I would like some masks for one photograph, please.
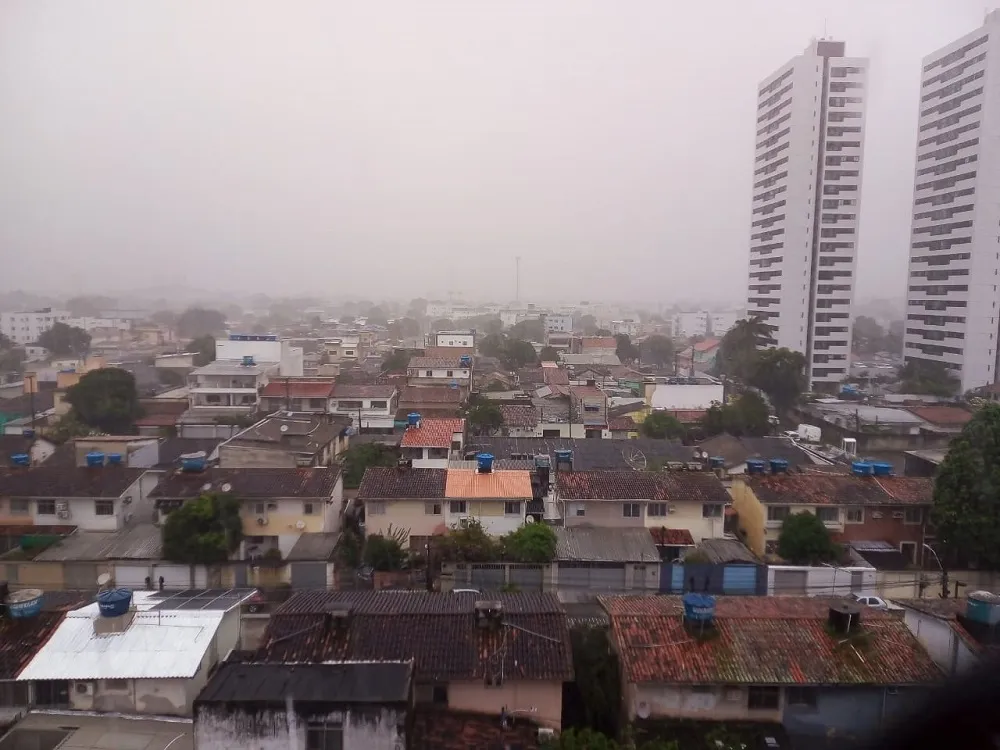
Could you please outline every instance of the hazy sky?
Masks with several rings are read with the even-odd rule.
[[[522,298],[640,300],[656,305],[702,296],[742,303],[745,293],[756,83],[824,33],[847,41],[848,54],[873,58],[861,221],[858,296],[902,296],[905,284],[920,58],[983,23],[984,0],[602,0],[420,0],[341,2],[334,0],[4,0],[0,5],[0,288],[89,292],[178,284],[267,292],[417,296],[457,292],[504,301],[514,297],[514,255],[522,256]]]

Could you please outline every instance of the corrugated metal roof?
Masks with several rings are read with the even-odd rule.
[[[445,492],[445,498],[533,498],[530,474],[529,471],[500,470],[483,473],[475,471],[448,469],[447,474]]]
[[[148,560],[161,558],[162,542],[160,529],[152,524],[141,524],[131,528],[112,532],[78,531],[68,536],[42,552],[33,559],[38,562],[88,561],[111,559],[139,559]]]
[[[615,562],[660,562],[660,557],[648,529],[578,528],[556,527],[556,560],[572,561]]]
[[[221,611],[172,611],[160,612],[138,611],[123,633],[95,634],[94,621],[101,617],[96,602],[68,614],[50,638],[18,676],[18,681],[51,680],[190,678],[194,676],[214,638],[225,613]],[[140,611],[149,604],[142,600]]]

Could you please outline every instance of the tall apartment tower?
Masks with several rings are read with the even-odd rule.
[[[771,344],[804,353],[811,388],[818,390],[833,388],[848,374],[867,99],[867,59],[845,57],[845,42],[818,40],[759,84],[758,95],[747,305],[748,316],[756,316],[772,326]]]
[[[1000,95],[1000,10],[989,13],[982,27],[926,57],[922,69],[904,343],[906,361],[940,362],[960,379],[962,392],[998,381],[998,322],[1000,318]]]

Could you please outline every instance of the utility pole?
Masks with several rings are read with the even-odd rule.
[[[519,307],[520,301],[520,256],[515,257],[516,276],[515,285],[516,283],[515,294],[515,302]]]

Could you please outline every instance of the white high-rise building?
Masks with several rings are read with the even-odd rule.
[[[818,40],[763,81],[758,89],[755,162],[754,166],[747,313],[772,325],[772,344],[805,354],[811,388],[832,387],[848,374],[867,98],[867,59],[845,57],[845,42]]]
[[[984,26],[924,58],[922,70],[904,344],[905,359],[942,363],[960,379],[962,391],[997,382],[1000,308],[1000,79],[1000,10],[988,13]]]
[[[12,340],[17,345],[25,345],[35,343],[40,336],[57,322],[68,323],[70,319],[70,312],[63,310],[55,310],[51,308],[44,308],[36,311],[0,312],[0,333]]]

